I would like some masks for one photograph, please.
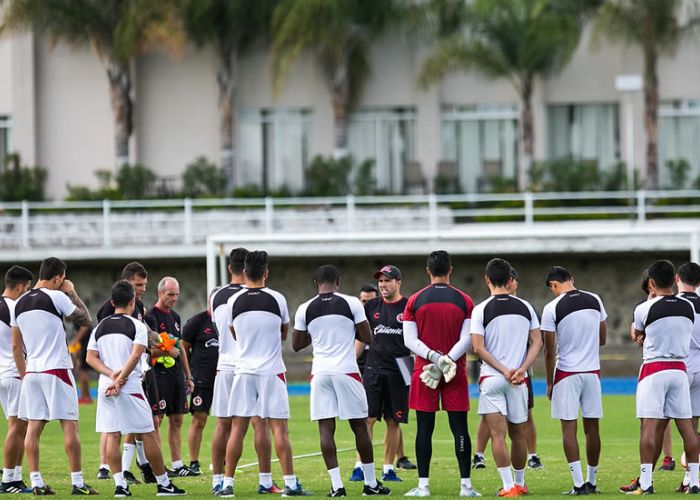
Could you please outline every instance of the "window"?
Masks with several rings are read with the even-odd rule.
[[[477,105],[447,108],[442,114],[442,161],[438,168],[439,175],[455,177],[461,192],[476,192],[486,189],[490,179],[495,177],[515,180],[517,173],[518,141],[518,107],[513,105]]]
[[[266,192],[285,188],[297,193],[304,189],[304,172],[309,160],[309,151],[311,114],[308,110],[292,109],[244,109],[239,113],[238,143],[240,152],[238,170],[236,177],[237,185],[255,185],[260,187]]]
[[[620,157],[619,144],[619,129],[618,106],[614,104],[567,104],[548,106],[547,112],[548,148],[548,155],[549,159],[569,158],[583,162],[595,162],[601,171],[609,168],[619,161]]]
[[[658,141],[659,151],[659,182],[661,187],[670,186],[671,182],[667,165],[668,161],[685,159],[691,166],[688,176],[689,183],[695,180],[700,173],[700,101],[678,101],[671,103],[664,103],[659,106]]]
[[[10,140],[11,122],[9,116],[0,115],[0,168],[4,168],[5,164],[6,157],[10,150]]]
[[[405,191],[405,175],[406,164],[414,159],[414,131],[415,115],[413,110],[404,108],[380,110],[361,110],[353,113],[349,119],[348,136],[348,148],[356,164],[368,159],[375,159],[375,174],[378,190],[396,193],[401,193]]]

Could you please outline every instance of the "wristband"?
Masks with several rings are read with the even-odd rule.
[[[186,376],[185,379],[187,381],[194,381],[193,377],[191,376]]]

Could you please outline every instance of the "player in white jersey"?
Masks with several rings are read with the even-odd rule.
[[[268,257],[265,251],[252,251],[246,256],[244,266],[245,288],[230,298],[228,302],[229,329],[236,340],[236,365],[232,388],[232,396],[229,402],[228,415],[232,416],[231,432],[227,445],[223,488],[217,492],[218,496],[233,496],[233,485],[235,470],[242,453],[243,441],[252,417],[267,418],[275,441],[275,447],[284,476],[284,496],[306,496],[306,492],[296,478],[293,468],[291,445],[288,435],[287,421],[289,417],[289,406],[285,374],[286,370],[282,357],[281,343],[286,340],[289,323],[289,315],[286,301],[283,295],[264,286],[268,276]]]
[[[688,355],[685,361],[688,378],[691,399],[692,427],[697,432],[700,413],[700,296],[696,293],[700,283],[700,266],[696,263],[686,263],[679,267],[676,277],[676,283],[679,295],[692,303],[695,311],[695,320]],[[686,467],[685,477],[677,491],[684,492],[689,488],[690,472]]]
[[[228,413],[228,406],[231,395],[235,365],[235,341],[228,327],[228,299],[244,288],[245,279],[243,273],[245,257],[248,253],[247,249],[239,247],[230,251],[228,268],[231,278],[229,284],[216,290],[209,299],[209,307],[212,312],[212,318],[219,334],[219,355],[212,399],[211,414],[217,418],[211,445],[212,455],[212,494],[223,487],[224,462],[226,451],[226,444],[229,438],[231,426],[231,417]],[[272,479],[271,466],[271,445],[267,421],[258,417],[252,417],[251,422],[254,432],[254,443],[259,465],[259,494],[283,492]]]
[[[508,286],[512,279],[511,266],[506,260],[495,258],[486,265],[485,280],[492,296],[476,306],[472,314],[470,328],[474,353],[483,360],[479,382],[480,392],[478,413],[485,416],[491,435],[493,455],[503,486],[497,496],[512,497],[527,493],[525,482],[525,470],[527,455],[524,427],[528,417],[528,391],[525,382],[527,371],[534,362],[542,346],[542,342],[537,315],[529,303],[508,293]],[[511,438],[511,451],[510,456],[505,442],[506,430]],[[511,456],[513,469],[511,472]]]
[[[24,442],[27,426],[26,421],[18,418],[19,399],[21,386],[20,375],[14,360],[11,327],[11,318],[14,314],[14,307],[16,300],[29,290],[34,279],[32,273],[24,267],[18,266],[12,266],[6,273],[4,279],[5,287],[0,302],[0,404],[8,422],[7,433],[4,443],[4,454],[5,460],[0,488],[0,493],[14,493],[31,492],[22,481],[22,462],[24,454]]]
[[[688,464],[690,476],[688,493],[700,493],[698,481],[698,442],[691,420],[692,414],[688,379],[684,361],[688,354],[696,312],[688,300],[674,295],[673,288],[675,274],[672,263],[662,260],[653,263],[648,269],[650,290],[657,296],[653,299],[639,304],[634,311],[634,321],[635,337],[643,342],[643,363],[640,371],[636,397],[637,418],[641,419],[640,444],[640,470],[639,487],[630,493],[639,495],[654,493],[652,476],[654,462],[657,455],[657,443],[661,442],[669,419],[674,419],[684,444],[686,456],[694,462]]]
[[[52,256],[42,262],[35,288],[22,296],[16,303],[12,320],[13,356],[22,380],[18,417],[29,421],[25,441],[25,451],[30,472],[31,485],[35,495],[53,494],[53,490],[44,483],[39,468],[39,441],[46,422],[52,420],[59,420],[64,434],[64,444],[71,472],[72,493],[79,495],[96,494],[95,490],[84,483],[81,467],[81,448],[78,433],[78,404],[76,387],[71,371],[73,365],[67,346],[64,318],[81,326],[89,326],[91,322],[90,314],[76,292],[72,283],[66,279],[66,263]],[[22,355],[22,344],[27,358]]]
[[[376,480],[372,444],[367,425],[368,403],[355,355],[355,339],[368,344],[371,340],[370,329],[363,306],[357,298],[338,293],[340,276],[338,269],[331,265],[323,265],[315,271],[314,282],[319,294],[301,305],[297,310],[293,335],[293,350],[297,352],[311,344],[313,348],[311,379],[310,412],[311,420],[318,422],[322,455],[332,483],[330,497],[346,496],[337,458],[335,438],[335,419],[348,420],[355,437],[356,446],[361,458],[364,477],[364,495],[387,495],[392,492]]]
[[[145,324],[132,317],[136,302],[135,289],[127,280],[121,280],[112,287],[111,297],[114,313],[104,318],[93,331],[88,342],[87,363],[100,374],[98,386],[98,396],[96,416],[96,431],[105,435],[105,456],[111,468],[115,485],[114,497],[131,496],[122,468],[120,451],[121,435],[138,434],[142,439],[145,452],[156,475],[158,496],[184,495],[184,491],[175,486],[168,478],[152,418],[152,414],[141,384],[141,358],[149,344],[148,331]]]
[[[596,294],[576,289],[571,273],[563,267],[557,266],[550,269],[546,277],[546,285],[556,298],[545,306],[542,314],[541,329],[545,338],[544,346],[547,383],[547,395],[551,402],[551,416],[561,421],[563,446],[574,485],[568,493],[572,495],[584,495],[597,492],[597,472],[601,447],[599,431],[599,420],[602,416],[602,397],[600,381],[600,369],[599,348],[605,344],[607,328],[606,321],[607,315],[601,299]],[[583,419],[583,426],[586,439],[587,477],[584,483],[577,436],[579,408]]]

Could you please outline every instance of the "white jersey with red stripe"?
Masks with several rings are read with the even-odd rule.
[[[688,373],[700,373],[700,297],[694,292],[680,292],[679,296],[691,302],[695,311],[695,320],[688,355],[685,361],[686,367]]]
[[[13,378],[18,378],[19,374],[13,356],[12,350],[11,319],[14,314],[15,301],[4,296],[0,298],[0,379]]]
[[[663,295],[639,304],[634,311],[634,329],[645,333],[643,345],[643,357],[644,363],[656,361],[684,360],[688,356],[695,316],[694,306],[686,299],[672,295]]]

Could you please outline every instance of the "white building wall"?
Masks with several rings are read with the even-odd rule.
[[[12,40],[8,37],[0,38],[0,76],[0,103],[0,115],[7,115],[11,114],[12,108],[12,87],[11,85],[13,73],[11,54],[12,46]]]

